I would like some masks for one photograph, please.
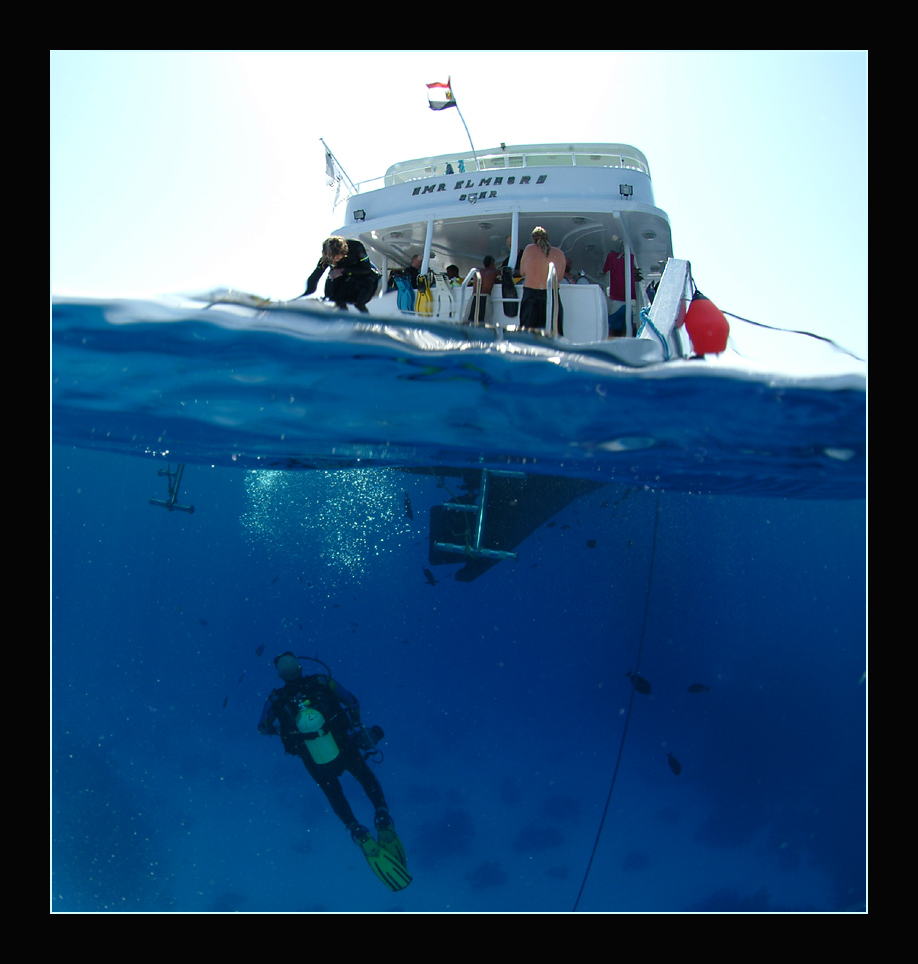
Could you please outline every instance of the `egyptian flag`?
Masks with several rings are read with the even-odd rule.
[[[450,85],[450,79],[445,83],[433,83],[427,85],[428,89],[429,106],[433,110],[440,110],[457,106]]]

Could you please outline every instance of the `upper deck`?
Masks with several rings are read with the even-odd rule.
[[[468,213],[468,205],[485,203],[494,209],[539,211],[564,210],[607,210],[612,201],[651,206],[655,204],[647,160],[637,149],[625,144],[548,144],[493,148],[474,154],[470,151],[402,161],[391,166],[382,178],[361,183],[348,199],[346,222],[400,219],[409,221],[434,215],[439,218],[461,217]]]
[[[396,163],[387,170],[383,180],[386,187],[410,181],[455,174],[520,170],[529,167],[563,167],[616,168],[639,171],[650,179],[649,165],[643,154],[629,144],[557,144],[502,146],[475,153],[469,152],[420,158]]]

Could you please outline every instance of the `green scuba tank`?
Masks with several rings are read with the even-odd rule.
[[[298,730],[303,733],[316,733],[321,734],[314,739],[306,741],[309,752],[315,762],[319,764],[325,764],[330,762],[338,756],[340,751],[333,736],[330,732],[322,732],[325,724],[325,718],[318,709],[305,703],[301,703],[296,719],[296,725]]]

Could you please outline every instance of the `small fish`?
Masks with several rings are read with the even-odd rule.
[[[651,685],[646,679],[629,671],[626,675],[631,679],[634,689],[638,692],[644,695],[649,695],[651,692]]]
[[[245,675],[245,671],[244,670],[242,674],[239,678],[237,682],[241,684],[241,683],[243,680]]]
[[[228,695],[224,700],[222,706],[223,709],[225,709],[227,705],[228,699]]]
[[[435,586],[438,582],[434,577],[431,571],[427,568],[423,568],[423,572],[426,580],[429,585]]]
[[[279,577],[279,573],[277,576],[276,575],[272,581],[272,584],[276,583]]]
[[[681,774],[682,770],[681,764],[679,762],[671,753],[668,753],[668,763],[671,770],[677,776]]]
[[[263,653],[266,647],[265,644],[260,644],[256,649],[255,653],[256,657],[260,657]]]
[[[597,543],[598,542],[594,539],[589,539],[586,543],[587,547],[591,548],[591,549],[596,547]]]
[[[204,627],[208,626],[208,622],[206,619],[200,618],[199,617],[198,621],[200,625]]]
[[[413,521],[414,515],[410,498],[407,492],[404,493],[405,505],[405,513],[408,519]]]
[[[696,683],[689,686],[687,691],[690,693],[698,693],[710,691],[710,687],[700,683]]]

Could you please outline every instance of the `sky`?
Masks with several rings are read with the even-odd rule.
[[[504,51],[273,51],[269,52],[51,51],[51,291],[53,295],[154,296],[229,287],[280,300],[300,295],[325,237],[344,220],[325,181],[323,137],[352,181],[380,177],[396,161],[469,149],[457,111],[429,111],[426,84],[448,78],[477,149],[533,143],[619,142],[635,145],[649,160],[657,205],[670,215],[675,257],[691,260],[696,285],[723,310],[769,325],[815,332],[866,358],[867,298],[867,55],[865,51],[738,52]],[[733,347],[749,357],[770,349],[829,369],[843,357],[810,339],[768,335],[733,321]]]

